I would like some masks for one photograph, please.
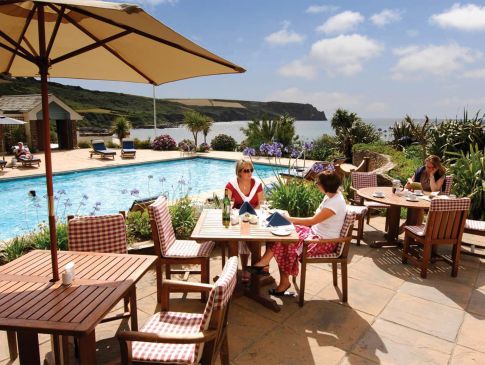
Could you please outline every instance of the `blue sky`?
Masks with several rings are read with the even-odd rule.
[[[204,77],[157,86],[157,98],[216,98],[249,100],[307,102],[326,112],[329,117],[337,107],[342,107],[355,112],[364,117],[403,117],[406,113],[418,119],[426,114],[433,118],[453,117],[462,113],[466,106],[471,113],[485,108],[485,2],[463,3],[441,0],[375,1],[338,1],[332,2],[285,0],[139,0],[139,4],[148,12],[173,29],[211,51],[247,69],[245,74]],[[153,88],[149,85],[94,81],[64,80],[60,79],[55,81],[95,89],[150,96]]]

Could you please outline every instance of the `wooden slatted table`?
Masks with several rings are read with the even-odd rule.
[[[71,261],[75,263],[75,278],[72,284],[68,286],[62,285],[60,281],[54,283],[50,282],[51,274],[50,251],[37,250],[29,253],[12,262],[0,267],[0,329],[17,332],[20,364],[40,364],[40,359],[38,337],[38,333],[46,333],[54,335],[55,341],[59,340],[56,336],[73,336],[79,339],[80,364],[96,364],[96,356],[95,327],[118,302],[128,295],[130,296],[131,324],[133,329],[137,330],[136,299],[136,283],[155,262],[157,257],[151,256],[63,251],[58,252],[60,268]]]
[[[377,242],[371,245],[373,247],[381,247],[384,245],[396,246],[400,243],[398,237],[401,232],[400,227],[400,208],[403,207],[407,208],[407,215],[405,225],[418,225],[422,223],[423,217],[423,210],[430,207],[430,200],[419,199],[415,202],[406,200],[406,196],[399,196],[393,193],[391,187],[369,187],[367,188],[362,188],[357,191],[358,195],[365,199],[389,205],[389,212],[387,217],[388,221],[388,230],[385,236],[387,241],[385,242]],[[384,193],[384,196],[380,198],[372,196],[376,191],[380,191]]]
[[[298,241],[299,237],[295,230],[288,236],[277,236],[272,234],[270,228],[265,227],[261,227],[257,224],[250,224],[250,234],[242,234],[240,225],[231,225],[227,228],[222,225],[222,209],[204,209],[192,233],[191,238],[197,241],[205,241],[210,240],[218,242],[227,243],[229,247],[229,256],[234,256],[238,254],[238,241],[254,242],[260,244],[268,242],[294,243]],[[260,293],[261,281],[266,283],[275,281],[271,278],[261,278],[252,274],[250,285],[248,289],[244,291],[245,295],[267,307],[275,311],[280,311],[280,308],[275,301],[261,296]],[[253,254],[251,259],[253,265],[260,259],[260,255]]]

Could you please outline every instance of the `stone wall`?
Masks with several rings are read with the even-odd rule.
[[[378,185],[381,186],[392,186],[392,179],[387,174],[395,165],[391,160],[390,156],[370,151],[357,151],[353,153],[353,165],[358,166],[362,162],[364,157],[369,157],[369,166],[368,171],[377,173]]]

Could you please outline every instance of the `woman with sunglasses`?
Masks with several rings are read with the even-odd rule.
[[[297,276],[299,272],[299,260],[301,256],[304,239],[309,237],[317,239],[322,238],[324,239],[338,237],[346,216],[346,203],[344,197],[338,190],[341,183],[340,177],[332,171],[326,171],[319,174],[316,179],[316,184],[325,196],[320,205],[313,216],[303,218],[286,216],[294,225],[300,239],[297,243],[289,244],[276,243],[267,247],[267,249],[260,261],[253,266],[246,268],[251,274],[268,275],[270,261],[274,257],[278,265],[280,276],[280,284],[275,288],[270,290],[270,294],[276,296],[283,296],[291,286],[289,278],[290,275]],[[309,257],[333,253],[336,249],[337,244],[331,243],[326,244],[310,244],[307,251]]]
[[[254,208],[258,208],[260,204],[264,199],[263,190],[263,186],[261,180],[252,176],[254,170],[254,166],[250,160],[242,159],[238,161],[237,160],[235,168],[236,175],[232,180],[227,183],[225,187],[228,191],[229,198],[234,202],[234,208],[239,209],[246,200]],[[251,250],[250,250],[245,242],[241,241],[239,244],[239,254],[243,270],[247,267],[249,255],[251,251],[259,249],[259,246],[251,247]],[[243,282],[248,282],[250,277],[248,272],[243,271]]]

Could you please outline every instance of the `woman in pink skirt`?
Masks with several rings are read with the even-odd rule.
[[[299,272],[299,260],[301,256],[304,238],[332,238],[339,237],[345,218],[346,212],[346,203],[344,197],[338,190],[341,183],[340,177],[333,172],[323,172],[318,175],[316,179],[316,184],[325,195],[324,199],[312,217],[301,218],[286,216],[295,226],[296,230],[299,235],[300,241],[293,244],[285,244],[277,243],[270,245],[259,262],[247,269],[251,274],[268,275],[269,265],[270,261],[274,257],[278,265],[280,274],[280,284],[274,289],[270,290],[270,294],[277,296],[282,296],[291,287],[289,275],[297,276]],[[331,253],[335,251],[337,244],[329,243],[325,244],[313,244],[309,245],[308,252],[308,257]]]

